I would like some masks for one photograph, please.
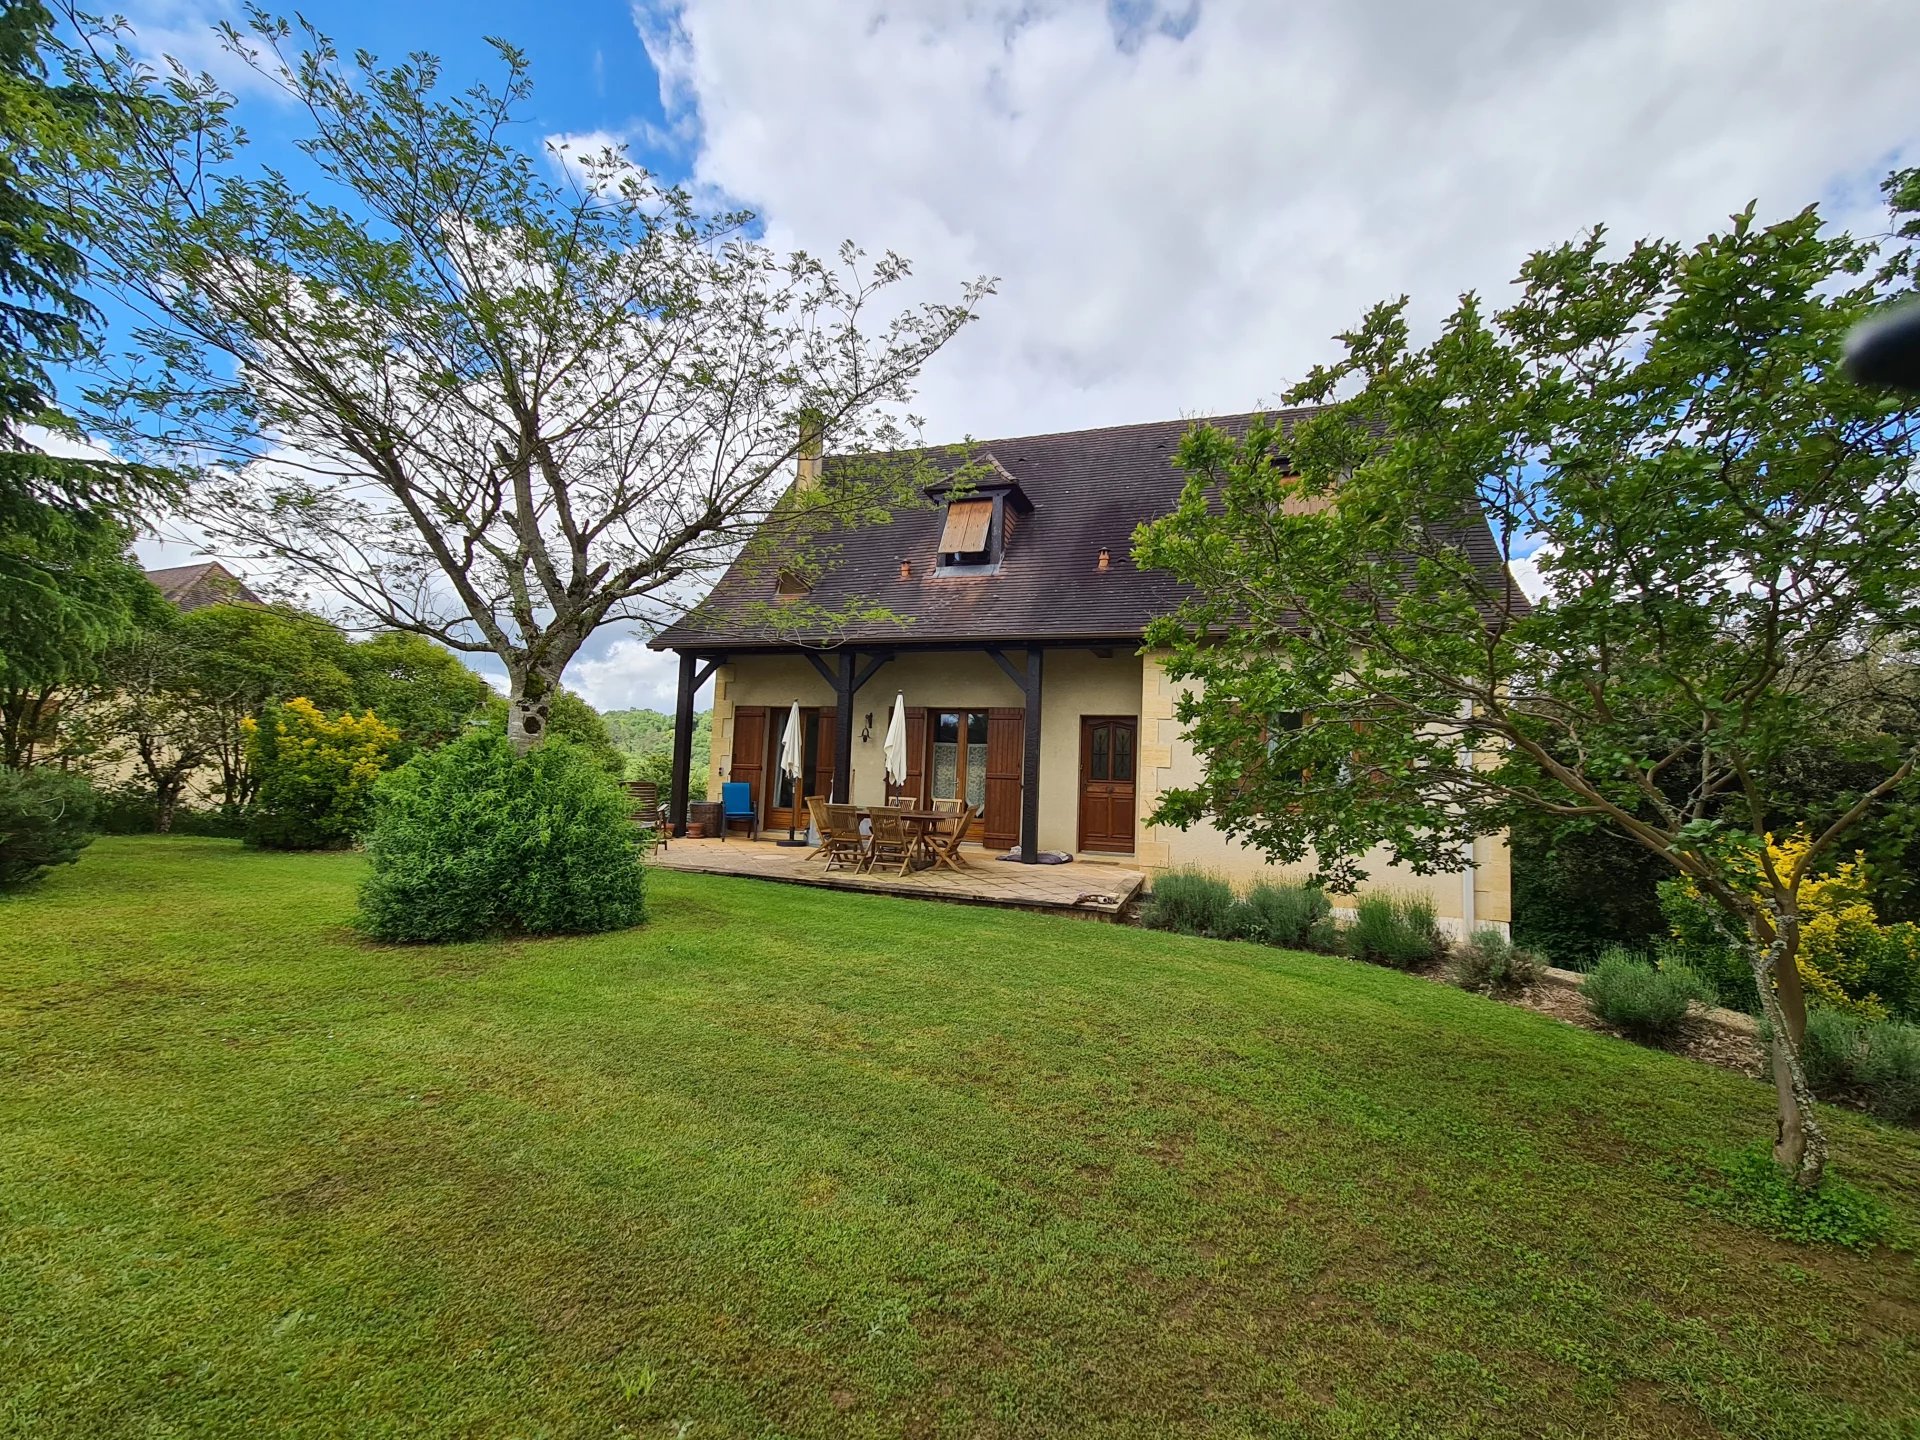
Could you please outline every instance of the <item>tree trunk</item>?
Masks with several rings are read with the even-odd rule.
[[[557,687],[555,680],[534,669],[510,670],[510,687],[508,699],[507,737],[519,753],[525,753],[546,739],[552,696]]]
[[[156,832],[162,834],[170,833],[173,824],[179,797],[178,790],[172,787],[162,787],[157,794],[156,817]]]
[[[10,769],[27,769],[27,724],[22,700],[18,696],[10,695],[0,702],[0,766]]]
[[[1797,934],[1786,944],[1784,956],[1775,968],[1776,989],[1788,1033],[1791,1035],[1796,1051],[1804,1045],[1806,1028],[1806,1003],[1803,983],[1797,967]]]
[[[1812,1188],[1820,1183],[1827,1155],[1827,1141],[1815,1115],[1815,1104],[1800,1057],[1800,1039],[1796,1036],[1773,976],[1796,964],[1784,941],[1778,939],[1765,949],[1749,945],[1748,952],[1769,1034],[1769,1050],[1778,1108],[1774,1159],[1803,1188]],[[1787,976],[1797,1000],[1800,996],[1797,973]],[[1804,1005],[1802,1000],[1801,1029],[1804,1034]]]
[[[7,768],[25,770],[34,764],[36,747],[44,727],[47,710],[54,693],[50,688],[38,692],[8,691],[0,701],[0,764]]]

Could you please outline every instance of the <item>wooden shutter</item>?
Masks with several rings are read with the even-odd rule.
[[[748,783],[752,788],[752,800],[757,813],[764,815],[765,809],[762,781],[766,763],[768,710],[766,706],[736,706],[734,713],[733,750],[727,781]]]
[[[816,745],[816,765],[815,794],[830,800],[834,794],[836,709],[824,708],[819,711]],[[800,797],[804,813],[805,797]]]
[[[989,713],[983,842],[990,848],[1005,850],[1017,843],[1019,836],[1025,727],[1023,708],[994,708]]]
[[[992,499],[983,498],[956,501],[949,503],[939,547],[940,553],[974,553],[986,550],[993,505]]]
[[[906,741],[908,758],[907,778],[903,784],[887,783],[886,791],[889,802],[907,800],[920,807],[927,803],[925,774],[928,750],[927,707],[910,707],[905,710]],[[889,705],[888,718],[890,723],[892,709]]]

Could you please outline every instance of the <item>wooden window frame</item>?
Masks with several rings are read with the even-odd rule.
[[[991,728],[991,708],[984,706],[961,706],[950,711],[941,706],[928,706],[926,719],[924,772],[928,798],[965,798],[967,772],[966,756],[969,743],[966,738],[969,717],[978,717],[986,728],[990,742]],[[956,788],[960,793],[955,797],[936,797],[932,795],[935,754],[940,717],[951,713],[957,716],[956,767]],[[984,807],[986,776],[983,772],[981,784]]]

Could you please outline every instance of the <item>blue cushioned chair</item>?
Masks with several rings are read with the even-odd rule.
[[[748,821],[750,837],[757,840],[758,832],[758,817],[753,803],[751,785],[747,782],[724,782],[722,786],[723,819],[721,829],[721,840],[725,839],[732,822],[738,818]]]

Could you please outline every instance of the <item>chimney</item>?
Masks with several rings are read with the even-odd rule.
[[[802,411],[799,422],[799,437],[796,467],[796,488],[805,489],[817,484],[821,476],[824,420],[818,410],[809,409]]]

